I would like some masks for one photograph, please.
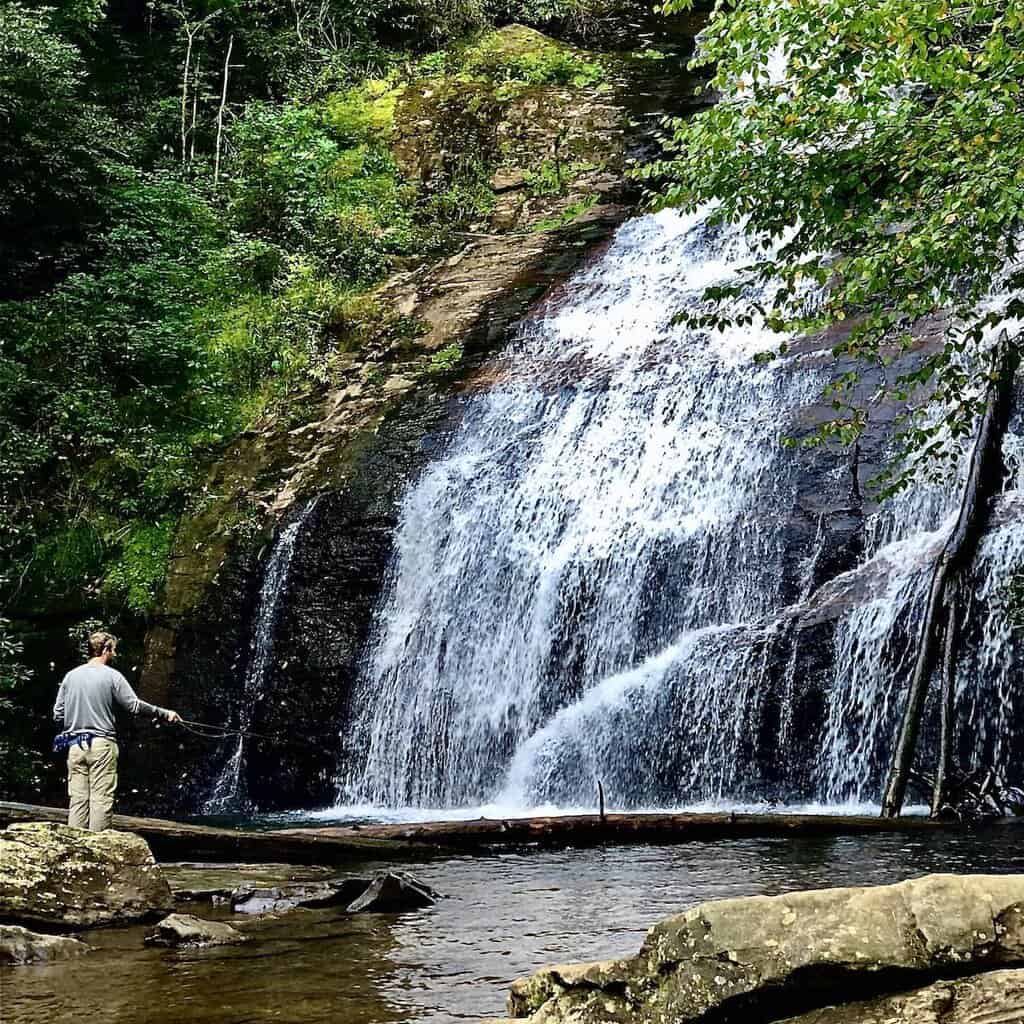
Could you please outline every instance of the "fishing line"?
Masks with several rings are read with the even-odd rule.
[[[181,718],[177,723],[191,733],[206,739],[221,739],[231,737],[248,737],[267,740],[278,741],[277,737],[245,730],[231,730],[224,727]]]

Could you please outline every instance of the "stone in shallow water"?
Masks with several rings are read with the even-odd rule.
[[[230,898],[235,913],[258,914],[283,912],[300,907],[312,909],[334,906],[346,906],[363,893],[372,882],[367,878],[338,878],[328,882],[269,887],[242,886],[232,892]]]
[[[120,924],[155,916],[173,909],[172,893],[146,842],[132,833],[114,831],[92,832],[54,823],[28,823],[11,825],[0,834],[0,920],[67,930],[110,924]]]
[[[245,937],[228,923],[207,921],[191,915],[174,913],[168,916],[158,923],[144,940],[147,945],[174,947],[185,946],[207,946],[231,944],[243,941]]]
[[[14,925],[0,925],[0,964],[26,964],[68,959],[82,955],[90,951],[92,947],[76,939],[65,936],[46,935],[33,932],[23,927]]]
[[[753,1012],[774,1020],[833,1003],[907,989],[930,977],[1024,962],[1024,875],[992,876],[934,875],[889,886],[835,889],[723,900],[703,904],[651,927],[638,956],[621,960],[547,968],[513,985],[509,1003],[512,1016],[552,1024],[623,1021],[686,1024],[726,1013],[740,1020]]]
[[[1024,1019],[1024,969],[991,972],[955,981],[943,981],[912,992],[870,1001],[820,1009],[790,1020],[782,1024],[1020,1024]]]
[[[390,872],[374,879],[365,892],[348,906],[349,912],[365,912],[396,913],[421,908],[432,905],[440,895],[409,874],[402,872]]]

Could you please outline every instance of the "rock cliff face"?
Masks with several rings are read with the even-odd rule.
[[[514,984],[509,1001],[511,1017],[541,1024],[615,1024],[673,1021],[677,1024],[774,1020],[871,995],[903,990],[943,977],[957,977],[1024,962],[1024,879],[1014,876],[966,876],[936,875],[884,887],[823,890],[772,897],[750,897],[706,903],[656,925],[649,931],[639,955],[626,960],[553,967]],[[1020,991],[1017,973],[988,975],[969,984],[937,986],[911,996],[860,1007],[810,1012],[800,1022],[918,1020],[907,1015],[913,1008],[935,1011],[936,1003],[960,1001],[961,1018],[984,992]]]
[[[358,350],[338,352],[329,383],[295,398],[286,417],[270,416],[230,448],[209,475],[204,502],[178,534],[164,603],[148,634],[141,695],[198,720],[252,730],[243,752],[240,793],[261,810],[322,806],[334,799],[342,733],[349,720],[349,698],[386,576],[402,493],[458,426],[463,396],[502,378],[501,348],[521,318],[547,296],[558,299],[561,280],[592,255],[636,204],[626,173],[631,161],[647,155],[658,116],[701,104],[681,68],[698,24],[683,23],[672,39],[651,39],[640,24],[602,50],[587,50],[514,26],[493,34],[461,58],[492,78],[452,73],[412,81],[398,102],[394,152],[408,177],[426,181],[471,153],[492,171],[493,210],[455,253],[399,272],[376,292],[372,327],[364,326]],[[763,510],[779,523],[786,559],[780,589],[788,608],[761,624],[769,678],[758,712],[764,778],[751,781],[751,796],[815,792],[809,759],[793,769],[778,742],[785,718],[814,745],[825,715],[825,684],[834,665],[836,624],[843,613],[883,592],[893,566],[878,561],[857,569],[866,541],[870,481],[886,461],[893,423],[904,409],[896,401],[875,403],[866,431],[855,449],[832,446],[792,450],[797,495],[792,507]],[[125,773],[146,796],[146,811],[200,808],[236,745],[176,734],[173,774],[164,771],[166,734],[157,745],[125,749]],[[256,694],[246,692],[246,678],[257,658],[251,639],[260,609],[260,586],[276,540],[291,528],[299,533],[272,622],[274,648]],[[856,397],[863,401],[936,348],[945,326],[937,319],[917,326],[917,343],[888,366],[865,371]],[[500,81],[502,64],[536,57],[577,68],[576,80],[548,81],[509,91]],[[794,348],[805,357],[791,372],[846,373],[854,364],[830,356],[843,331],[806,338]],[[786,433],[800,437],[834,413],[823,400],[793,411]],[[1012,520],[1020,510],[1005,502],[996,515]],[[138,806],[126,792],[122,807]]]
[[[146,697],[204,721],[233,724],[239,717],[262,566],[275,535],[316,497],[290,570],[287,596],[277,626],[277,655],[251,729],[290,738],[269,750],[252,741],[245,769],[248,798],[263,808],[323,805],[333,797],[339,722],[385,574],[399,495],[458,420],[460,392],[489,384],[482,361],[508,338],[515,323],[574,268],[629,214],[638,196],[625,175],[631,163],[651,152],[653,131],[663,113],[683,113],[704,103],[684,67],[698,22],[683,20],[651,39],[644,21],[588,51],[515,25],[492,34],[469,55],[480,67],[542,56],[585,70],[579,75],[509,91],[495,70],[491,86],[456,75],[413,82],[397,105],[395,155],[407,175],[426,180],[448,161],[482,153],[492,168],[493,212],[453,255],[394,275],[373,297],[381,322],[355,353],[338,352],[330,385],[295,398],[288,421],[272,417],[238,441],[210,473],[204,504],[178,533],[162,608],[149,631],[141,689]],[[194,809],[200,804],[228,750],[186,735],[177,741],[178,777],[158,770],[151,749],[126,750],[125,769],[148,795],[148,809]]]

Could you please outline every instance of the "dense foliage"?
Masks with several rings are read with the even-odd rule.
[[[513,20],[576,31],[601,9],[602,0],[262,0],[60,0],[46,6],[26,0],[0,0],[0,607],[14,624],[0,623],[0,719],[26,684],[20,640],[98,614],[115,627],[148,614],[159,594],[179,517],[203,496],[196,484],[226,442],[299,387],[329,379],[332,352],[361,342],[351,327],[374,314],[366,293],[399,263],[433,256],[487,211],[489,171],[472,158],[454,162],[429,182],[405,180],[391,152],[397,96],[410,78],[451,70],[470,76],[485,74],[506,89],[525,82],[591,79],[597,71],[556,51],[506,60],[462,44],[475,30]],[[458,41],[461,58],[443,52]]]
[[[0,8],[0,337],[0,559],[7,602],[28,609],[78,601],[84,588],[144,612],[159,586],[175,516],[187,498],[199,464],[266,404],[305,376],[323,377],[332,327],[342,322],[357,296],[405,257],[435,250],[488,201],[469,163],[428,193],[399,174],[387,142],[399,83],[431,48],[474,25],[512,16],[537,20],[578,17],[583,4],[569,0],[486,3],[481,0],[417,0],[402,4],[348,0],[311,4],[102,4],[73,0],[54,8],[6,2]],[[586,74],[570,64],[504,69],[505,76]]]
[[[663,200],[688,206],[714,200],[721,220],[742,221],[764,248],[764,258],[750,273],[782,282],[770,307],[733,313],[736,295],[710,295],[709,325],[733,315],[762,315],[777,328],[849,319],[853,329],[836,350],[887,365],[900,347],[913,345],[912,328],[923,318],[940,312],[953,320],[945,348],[925,360],[918,371],[887,383],[900,398],[929,397],[943,410],[940,417],[926,403],[904,423],[902,438],[912,462],[934,471],[955,458],[976,417],[986,379],[994,370],[992,341],[1004,332],[1017,339],[1024,314],[1024,270],[1019,249],[1024,221],[1024,5],[1017,0],[951,2],[936,0],[718,0],[695,63],[713,65],[721,102],[696,118],[671,124],[670,156],[646,172],[667,182]],[[850,401],[857,375],[849,374],[831,389],[837,416],[815,440],[833,436],[852,441],[862,429],[871,410]],[[824,288],[823,306],[807,309],[807,283]],[[668,11],[691,8],[691,0],[667,0]],[[891,486],[907,482],[906,473],[890,477]]]

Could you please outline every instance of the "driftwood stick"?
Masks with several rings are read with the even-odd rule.
[[[947,619],[942,671],[942,691],[940,709],[940,746],[931,804],[931,817],[938,817],[947,803],[949,783],[953,770],[955,731],[955,699],[956,665],[959,636],[959,614],[956,602],[955,588],[951,588],[952,606],[947,609]]]
[[[605,797],[603,785],[601,780],[597,780],[599,804],[599,817],[602,822],[606,821],[605,806]]]

